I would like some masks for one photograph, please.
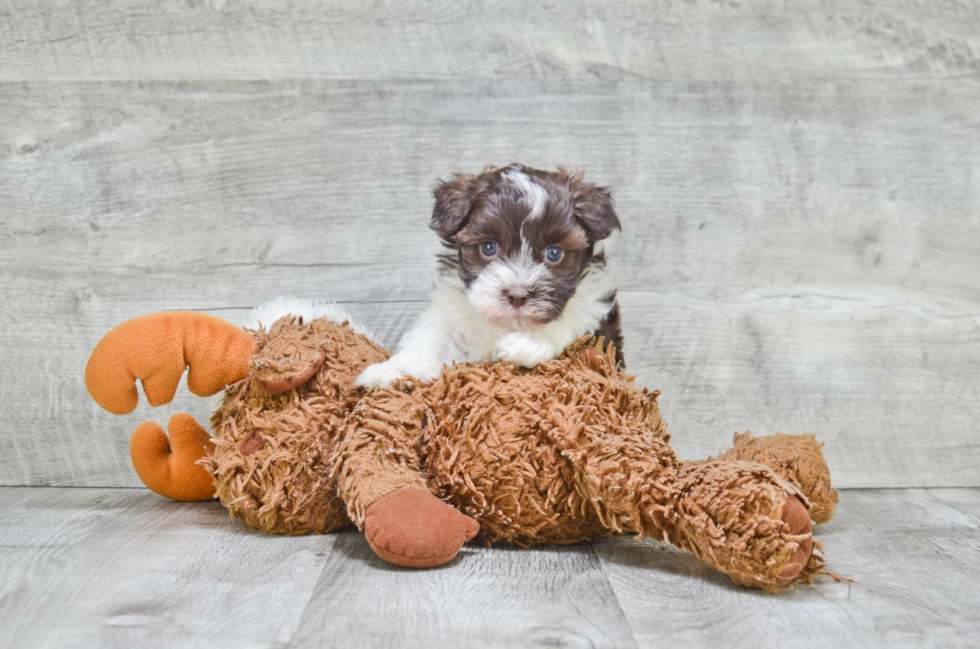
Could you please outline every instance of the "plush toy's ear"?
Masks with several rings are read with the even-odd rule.
[[[444,182],[434,190],[435,204],[429,227],[436,232],[442,239],[449,239],[459,232],[465,225],[473,206],[473,201],[477,193],[476,188],[478,176],[457,174],[452,181]]]
[[[607,238],[615,230],[621,229],[620,221],[614,210],[612,197],[607,189],[583,182],[581,173],[570,173],[563,168],[559,168],[559,177],[563,177],[569,188],[575,207],[575,216],[586,231],[587,236],[595,242]]]

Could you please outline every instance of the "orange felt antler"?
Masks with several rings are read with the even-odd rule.
[[[141,379],[148,402],[153,406],[169,403],[173,398],[185,368],[189,368],[188,387],[197,396],[210,396],[249,374],[249,364],[256,344],[248,333],[212,316],[194,312],[167,312],[138,317],[116,327],[101,340],[91,355],[85,371],[85,382],[90,395],[101,407],[115,414],[128,414],[137,406],[138,397],[135,381]],[[189,414],[178,414],[171,418],[169,425],[170,439],[159,425],[151,422],[144,423],[133,432],[130,445],[132,460],[138,475],[147,487],[164,496],[178,500],[205,500],[214,496],[214,488],[210,473],[197,463],[213,445],[208,434]]]
[[[188,389],[198,396],[210,396],[249,375],[249,364],[255,345],[249,333],[215,317],[197,312],[165,312],[140,317],[124,322],[109,332],[97,345],[90,358],[85,371],[86,385],[91,396],[103,408],[115,414],[126,414],[135,409],[139,399],[134,381],[141,380],[148,401],[153,407],[169,403],[173,398],[184,370],[188,366]]]
[[[215,490],[211,473],[196,462],[215,447],[207,431],[199,425],[190,414],[179,413],[172,416],[168,425],[169,437],[159,425],[153,422],[144,422],[132,434],[130,445],[131,458],[135,469],[142,482],[152,491],[169,498],[182,501],[199,501],[214,498]]]

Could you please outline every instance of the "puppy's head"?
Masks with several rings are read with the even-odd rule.
[[[594,244],[621,227],[608,191],[582,181],[581,175],[559,168],[558,172],[545,172],[514,164],[501,169],[490,168],[477,175],[456,175],[454,180],[441,184],[434,192],[436,201],[430,227],[437,232],[449,250],[442,257],[444,270],[458,274],[465,287],[468,300],[488,320],[501,327],[525,331],[532,330],[557,318],[562,312],[590,267],[604,264],[604,258],[594,253]]]

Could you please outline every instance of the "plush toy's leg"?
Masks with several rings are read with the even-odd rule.
[[[108,333],[95,348],[86,366],[85,379],[89,393],[100,406],[115,414],[127,414],[136,407],[138,396],[135,381],[140,378],[149,403],[153,406],[169,403],[173,398],[184,370],[188,368],[188,388],[198,396],[210,396],[248,375],[250,361],[255,345],[249,333],[210,315],[193,312],[169,312],[142,316],[123,323]]]
[[[737,462],[706,462],[685,464],[662,477],[655,497],[665,509],[653,508],[652,515],[645,516],[645,533],[659,533],[679,547],[689,550],[704,561],[718,568],[740,584],[771,589],[789,585],[805,575],[813,550],[812,525],[804,503],[806,499],[791,485],[781,480],[766,467],[758,464]]]
[[[417,450],[426,419],[424,406],[407,395],[394,389],[378,388],[370,399],[361,401],[349,418],[347,430],[333,461],[338,469],[338,493],[347,504],[349,516],[365,533],[369,544],[380,557],[394,564],[409,567],[432,567],[444,564],[456,556],[462,545],[477,534],[479,526],[476,521],[447,505],[431,494],[420,472]]]
[[[819,524],[827,522],[832,518],[839,499],[837,491],[831,488],[831,478],[827,463],[821,451],[822,444],[811,434],[794,435],[780,434],[755,438],[748,432],[734,435],[734,447],[719,455],[719,460],[756,462],[766,465],[782,478],[797,485],[810,502],[809,514],[813,522]]]
[[[738,583],[772,590],[810,576],[806,569],[811,560],[812,536],[809,517],[805,514],[805,497],[763,465],[743,462],[708,462],[683,464],[677,461],[665,438],[640,429],[622,428],[613,433],[590,427],[579,427],[556,436],[560,449],[576,469],[577,489],[592,503],[604,524],[616,532],[632,531],[662,539],[695,554],[700,559],[726,573]]]
[[[168,425],[169,438],[160,426],[152,422],[146,422],[136,429],[131,438],[130,448],[133,465],[140,478],[149,489],[168,498],[183,501],[199,501],[214,498],[215,490],[211,473],[196,462],[215,448],[208,433],[187,413],[174,414]]]

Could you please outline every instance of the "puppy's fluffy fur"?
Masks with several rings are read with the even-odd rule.
[[[357,380],[358,385],[375,386],[398,384],[407,376],[424,381],[437,377],[445,363],[502,360],[528,368],[555,357],[570,343],[589,332],[616,344],[618,361],[622,362],[618,307],[603,253],[596,251],[595,244],[621,227],[608,190],[583,182],[581,175],[567,171],[545,172],[514,164],[501,169],[488,168],[478,175],[459,175],[434,190],[436,202],[430,225],[447,249],[441,256],[432,303],[400,341],[396,354],[386,361],[367,367]]]

